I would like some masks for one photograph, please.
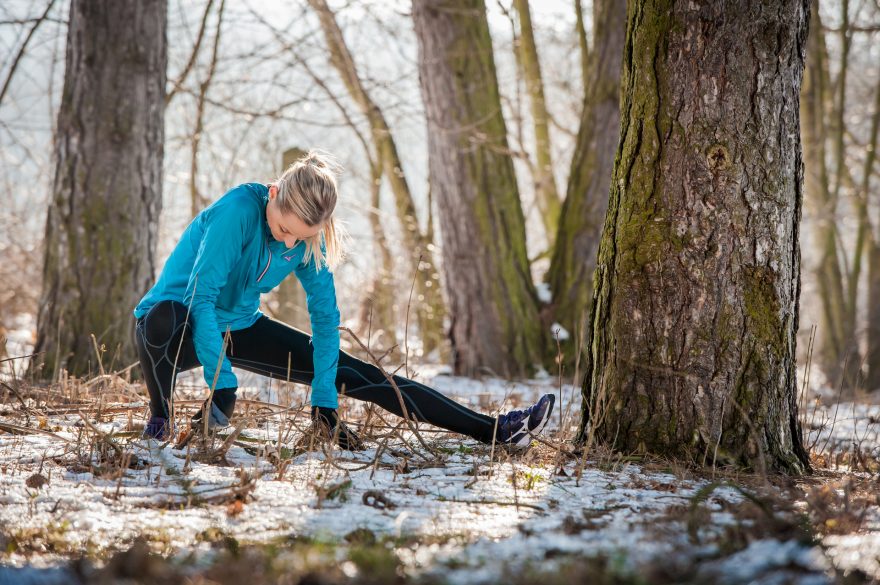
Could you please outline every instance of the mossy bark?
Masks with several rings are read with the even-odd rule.
[[[371,170],[371,208],[368,216],[370,223],[374,246],[374,256],[380,260],[380,264],[375,271],[369,289],[362,302],[358,323],[358,335],[378,354],[397,344],[395,309],[395,298],[403,299],[395,293],[393,272],[394,260],[387,242],[380,217],[381,209],[381,185],[382,169],[379,164],[373,164]]]
[[[420,229],[413,199],[395,141],[382,111],[361,82],[355,63],[333,13],[324,0],[309,0],[310,5],[319,18],[330,53],[330,60],[342,79],[349,93],[369,123],[373,143],[385,177],[394,196],[397,214],[402,226],[405,257],[410,268],[405,281],[408,285],[415,277],[415,291],[412,310],[419,326],[424,351],[443,350],[444,341],[443,322],[446,315],[446,306],[434,257],[434,244]]]
[[[607,203],[620,127],[619,103],[621,59],[626,31],[626,2],[615,0],[596,0],[593,5],[594,47],[585,90],[582,114],[574,154],[572,158],[566,196],[547,279],[552,292],[551,310],[555,320],[573,334],[563,349],[566,363],[573,364],[576,358],[574,352],[586,325],[592,292],[592,279]]]
[[[156,264],[155,254],[161,199],[167,40],[165,0],[72,0],[70,7],[64,87],[58,116],[55,149],[55,173],[46,226],[42,294],[38,316],[36,350],[40,355],[35,373],[49,378],[62,367],[77,375],[98,372],[97,358],[90,334],[105,348],[103,366],[125,367],[134,361],[132,309],[153,281]]]
[[[799,223],[801,215],[803,168],[801,157],[798,92],[801,84],[809,13],[809,1],[768,4],[759,0],[698,3],[670,0],[635,0],[629,3],[621,85],[621,128],[605,224],[599,250],[590,323],[592,333],[583,388],[585,409],[579,440],[593,437],[623,451],[645,451],[703,464],[730,463],[754,469],[802,472],[809,468],[797,415],[795,353],[800,283]]]
[[[412,9],[419,49],[420,84],[428,122],[429,168],[433,193],[437,200],[443,243],[444,265],[451,320],[450,333],[455,371],[462,374],[490,372],[500,375],[527,374],[542,358],[547,338],[539,322],[537,295],[531,279],[525,243],[525,225],[502,114],[491,40],[483,0],[415,0]]]
[[[549,115],[545,99],[544,86],[539,57],[535,41],[528,0],[514,0],[514,5],[519,16],[520,32],[518,51],[524,79],[530,102],[533,127],[535,138],[535,155],[536,165],[534,175],[536,200],[547,236],[548,243],[552,246],[558,227],[561,205],[554,175],[549,126]]]

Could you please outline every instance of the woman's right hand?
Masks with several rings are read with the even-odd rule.
[[[312,406],[311,417],[314,424],[323,428],[336,443],[340,448],[351,451],[357,451],[365,448],[364,443],[359,436],[350,429],[338,416],[337,410],[332,408]]]

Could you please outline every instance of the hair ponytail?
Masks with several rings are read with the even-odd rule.
[[[306,252],[304,258],[304,263],[314,260],[316,271],[326,265],[331,272],[341,262],[345,255],[345,250],[349,237],[342,223],[333,216],[338,197],[337,183],[336,179],[342,168],[330,154],[317,150],[311,150],[291,165],[275,182],[278,189],[278,203],[283,214],[294,213],[309,226],[322,225],[321,231],[315,236],[306,240]]]

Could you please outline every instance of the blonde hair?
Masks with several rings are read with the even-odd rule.
[[[341,222],[333,217],[338,197],[336,178],[342,167],[327,153],[317,150],[310,150],[307,154],[291,164],[275,182],[278,190],[277,203],[282,214],[293,213],[310,227],[322,224],[322,229],[316,236],[306,239],[306,252],[303,260],[306,265],[313,258],[317,272],[325,264],[331,272],[344,258],[348,234]]]

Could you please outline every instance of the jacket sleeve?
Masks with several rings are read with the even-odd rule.
[[[231,364],[225,354],[220,361],[224,333],[219,328],[215,311],[217,297],[225,285],[234,266],[241,257],[248,226],[247,214],[234,205],[223,205],[212,208],[204,218],[205,228],[196,257],[184,298],[184,304],[190,307],[194,344],[197,356],[204,369],[204,380],[209,387],[222,388],[237,388],[237,379],[231,368]],[[215,374],[220,366],[215,386]]]
[[[340,315],[337,305],[333,273],[325,266],[316,272],[313,258],[306,264],[301,264],[294,269],[296,275],[305,290],[312,331],[314,377],[312,382],[311,405],[332,408],[338,408],[338,400],[336,386],[336,378],[340,345],[340,336],[338,328],[340,323]]]

